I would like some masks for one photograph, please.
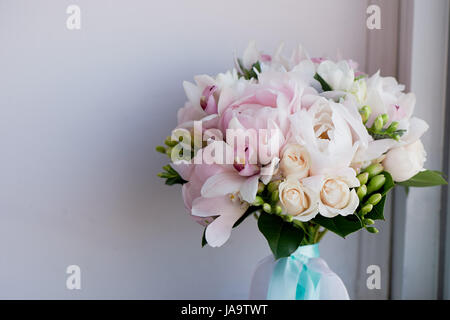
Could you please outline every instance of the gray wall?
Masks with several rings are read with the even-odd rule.
[[[365,67],[366,47],[366,2],[358,0],[284,1],[214,1],[198,0],[182,1],[42,0],[36,1],[0,0],[0,298],[246,298],[253,269],[258,260],[269,254],[268,246],[258,231],[254,220],[250,219],[234,232],[230,241],[222,249],[200,248],[202,228],[189,219],[183,206],[179,187],[168,188],[155,176],[166,159],[154,151],[154,146],[160,143],[175,124],[176,112],[185,99],[181,81],[200,73],[216,73],[232,65],[233,50],[242,52],[250,39],[257,40],[261,48],[271,52],[282,39],[290,50],[299,41],[314,55],[328,54],[334,56],[337,47],[345,57],[351,57]],[[346,241],[328,234],[322,245],[323,256],[348,286],[350,295],[355,298],[355,279],[359,277],[357,264],[358,236],[350,236]],[[78,31],[66,30],[66,6],[77,3],[82,9],[82,28]],[[82,268],[82,290],[67,291],[65,268],[75,263]]]
[[[427,151],[427,159],[426,166],[431,169],[442,170],[442,165],[444,142],[445,100],[447,52],[449,0],[428,1],[422,0],[414,0],[414,20],[412,46],[411,77],[411,90],[416,93],[417,99],[415,114],[429,123],[430,128],[422,139]],[[438,265],[441,199],[441,186],[432,188],[416,189],[411,190],[406,201],[406,216],[405,223],[403,280],[401,298],[406,299],[436,299],[438,294]]]

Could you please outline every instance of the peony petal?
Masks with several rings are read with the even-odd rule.
[[[409,120],[409,127],[407,132],[405,136],[401,138],[401,142],[405,144],[409,144],[414,142],[420,139],[423,134],[428,130],[429,126],[425,121],[419,118],[415,117],[414,117]]]
[[[174,162],[171,166],[184,180],[189,181],[193,171],[194,167],[194,165],[190,162],[183,160],[182,160]]]
[[[178,126],[194,121],[196,121],[201,119],[207,114],[199,107],[195,107],[189,102],[187,102],[184,107],[179,109],[177,113],[177,120]]]
[[[355,163],[370,161],[378,158],[398,143],[392,139],[382,139],[380,140],[370,141],[367,148],[359,148],[353,159],[354,164]]]
[[[251,41],[246,49],[243,54],[242,59],[243,66],[247,69],[251,68],[251,66],[259,60],[260,60],[260,54],[258,50],[257,51],[256,43],[255,41]]]
[[[199,108],[200,106],[199,104],[201,96],[201,92],[199,88],[194,84],[190,82],[186,81],[183,82],[183,88],[184,86],[185,93],[193,107],[195,107]]]

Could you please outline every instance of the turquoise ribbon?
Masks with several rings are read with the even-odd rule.
[[[312,300],[319,299],[319,289],[318,285],[321,277],[321,274],[308,267],[308,263],[310,259],[319,257],[319,248],[317,243],[313,245],[301,246],[287,258],[282,258],[277,261],[271,277],[268,290],[267,299],[272,300]]]

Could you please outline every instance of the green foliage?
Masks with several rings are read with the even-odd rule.
[[[159,173],[158,176],[164,179],[166,179],[165,184],[169,185],[182,184],[186,183],[188,181],[186,181],[179,175],[177,171],[176,171],[169,165],[167,165],[163,167],[164,172]]]
[[[258,79],[258,73],[262,72],[261,71],[261,66],[259,61],[255,62],[251,67],[252,68],[247,69],[243,66],[242,61],[239,59],[237,59],[239,66],[242,72],[242,73],[237,74],[240,76],[238,77],[244,77],[244,79],[249,80],[253,78],[256,79]]]
[[[277,215],[262,212],[258,220],[258,227],[266,239],[276,260],[277,259],[290,256],[301,244],[305,235],[304,231],[300,228],[298,228],[291,223],[287,222]]]
[[[418,173],[410,179],[406,181],[397,183],[399,185],[401,185],[407,187],[426,187],[444,185],[448,184],[446,180],[444,178],[442,173],[438,171],[435,171],[427,170]]]
[[[314,79],[318,81],[321,85],[322,89],[325,93],[327,91],[331,91],[333,90],[331,86],[317,73],[314,75]]]
[[[366,78],[369,76],[365,74],[360,74],[362,75],[356,76],[354,81],[356,81],[360,80],[364,78]]]
[[[397,129],[399,122],[393,121],[386,129],[385,127],[389,119],[387,114],[383,114],[378,116],[375,120],[373,124],[370,128],[367,128],[368,133],[376,140],[387,139],[393,139],[398,141],[403,134],[407,131],[403,129]]]
[[[203,248],[207,243],[206,238],[205,233],[206,235],[206,226],[203,232],[201,245],[202,247]]]
[[[260,206],[250,206],[242,216],[237,220],[233,226],[233,228],[234,228],[240,225],[246,218],[252,214],[256,213],[259,209],[260,211]]]

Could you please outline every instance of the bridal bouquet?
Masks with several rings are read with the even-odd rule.
[[[241,59],[235,58],[235,68],[215,76],[201,75],[194,77],[195,83],[183,82],[188,101],[178,112],[178,125],[162,146],[155,148],[170,157],[171,161],[159,175],[170,185],[182,183],[182,194],[185,205],[194,219],[205,227],[202,243],[215,247],[221,246],[228,240],[233,229],[250,215],[256,216],[259,229],[267,240],[275,259],[288,257],[300,247],[318,243],[328,230],[343,237],[361,229],[376,234],[375,222],[384,219],[383,211],[387,193],[397,184],[409,188],[441,185],[446,183],[439,172],[423,169],[427,154],[420,138],[428,129],[427,123],[413,115],[416,100],[413,93],[404,93],[404,87],[391,77],[382,77],[379,72],[370,76],[358,70],[358,65],[352,60],[333,61],[325,58],[310,58],[300,46],[286,59],[279,48],[273,55],[262,54],[253,43],[249,44]]]

